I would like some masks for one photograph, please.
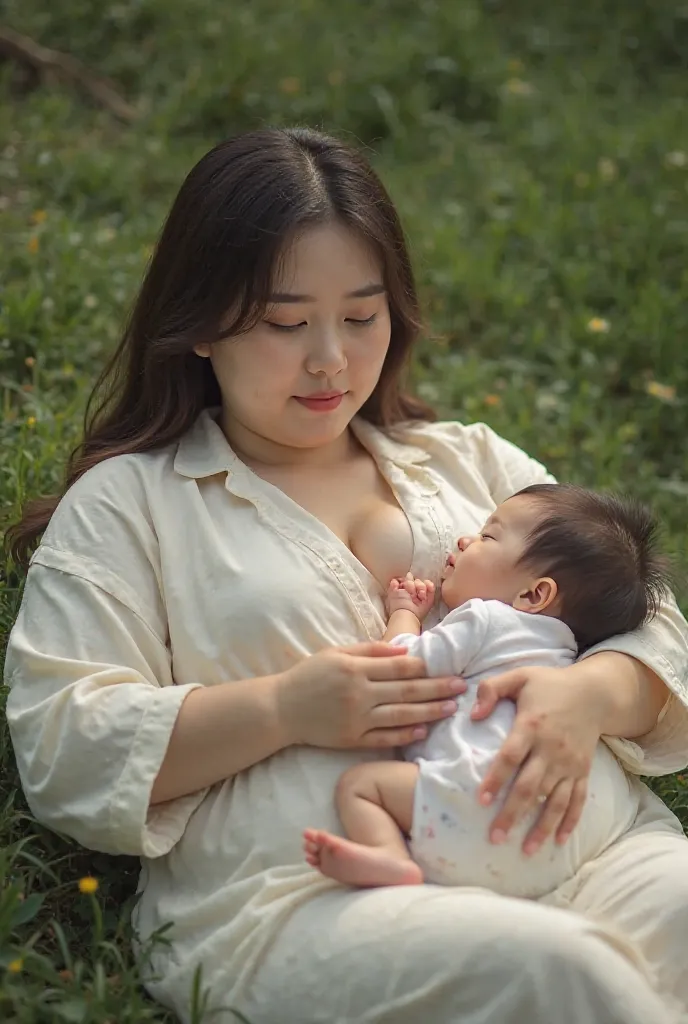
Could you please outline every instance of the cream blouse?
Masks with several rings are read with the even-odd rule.
[[[339,830],[333,803],[335,781],[346,766],[376,754],[291,747],[211,788],[149,809],[149,799],[181,703],[194,687],[279,672],[324,647],[381,638],[385,628],[383,588],[328,527],[246,467],[232,451],[211,413],[205,412],[181,442],[159,451],[111,458],[88,472],[64,497],[32,561],[20,613],[9,642],[5,677],[10,689],[7,712],[23,786],[32,811],[40,821],[96,850],[140,856],[144,861],[137,924],[143,936],[172,920],[171,946],[160,950],[155,963],[162,997],[188,962],[216,963],[233,982],[250,972],[287,914],[331,884],[303,863],[300,834],[305,826]],[[398,427],[393,438],[359,419],[351,427],[379,466],[410,522],[414,539],[413,573],[438,582],[444,559],[459,534],[478,530],[497,504],[525,485],[551,480],[543,467],[484,425],[449,422]],[[654,669],[672,692],[655,729],[640,742],[609,738],[609,745],[632,774],[660,775],[684,768],[688,762],[688,627],[672,599],[653,622],[632,634],[614,638],[594,648],[626,652]]]

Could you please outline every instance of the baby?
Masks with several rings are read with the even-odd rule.
[[[515,827],[504,845],[490,843],[487,832],[496,808],[480,806],[476,792],[514,723],[515,704],[504,699],[483,722],[468,717],[481,678],[524,666],[568,667],[581,651],[613,635],[634,630],[654,613],[666,586],[661,560],[655,552],[655,524],[647,511],[635,503],[566,485],[529,486],[500,505],[477,536],[459,538],[457,553],[448,557],[440,593],[449,611],[442,622],[420,635],[421,623],[434,603],[434,586],[427,580],[392,580],[388,594],[390,615],[385,640],[408,647],[408,653],[424,659],[429,675],[463,675],[469,690],[455,715],[432,726],[427,738],[405,749],[406,761],[369,762],[355,766],[342,775],[336,791],[337,808],[348,839],[316,829],[305,830],[304,845],[307,861],[329,877],[354,886],[431,883],[485,887],[506,895],[535,899],[555,889],[625,832],[634,820],[638,805],[635,787],[607,746],[601,740],[596,749],[583,816],[564,846],[547,843],[529,858],[520,849],[534,815]]]

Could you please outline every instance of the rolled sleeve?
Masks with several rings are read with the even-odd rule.
[[[73,557],[70,571],[65,571],[65,554],[40,549],[29,572],[20,613],[9,640],[4,678],[9,688],[7,716],[22,785],[31,810],[40,822],[93,850],[155,858],[168,852],[180,838],[190,817],[205,795],[203,791],[149,808],[152,789],[161,766],[181,704],[197,684],[174,686],[169,650],[141,616],[110,590],[90,578],[90,567]]]
[[[624,653],[643,663],[660,677],[668,688],[669,694],[655,726],[649,733],[632,740],[616,737],[604,737],[605,741],[628,770],[636,774],[659,776],[682,770],[688,766],[688,626],[672,596],[661,604],[658,614],[648,623],[632,633],[613,637],[587,650],[582,659],[604,650]]]

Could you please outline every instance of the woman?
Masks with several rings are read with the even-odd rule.
[[[256,1024],[357,1021],[396,1022],[664,1022],[688,1002],[682,943],[688,928],[688,847],[675,816],[641,784],[641,810],[633,829],[544,905],[431,886],[352,892],[319,877],[301,858],[302,827],[337,829],[332,791],[343,768],[423,736],[430,723],[453,712],[461,682],[426,678],[423,664],[382,644],[386,582],[408,570],[436,581],[456,535],[477,529],[499,501],[525,485],[548,479],[545,469],[483,425],[436,424],[430,412],[400,392],[400,376],[419,328],[416,295],[403,237],[391,200],[360,154],[314,132],[264,130],[221,143],[193,168],[172,207],[108,381],[114,384],[69,467],[66,494],[30,508],[10,539],[21,560],[41,533],[7,658],[8,715],[24,789],[36,817],[94,849],[143,857],[137,925],[143,937],[172,920],[171,947],[157,950],[149,990],[188,1022],[193,977],[198,968],[218,1020],[231,1021],[233,1007]],[[492,681],[481,693],[486,715],[500,694],[519,698],[517,722],[485,786],[485,800],[518,768],[517,781],[493,825],[495,842],[539,799],[543,810],[531,841],[565,841],[580,815],[592,752],[602,734],[630,773],[671,773],[688,761],[687,631],[674,602],[651,625],[590,650],[575,666],[557,672],[537,669]],[[631,941],[638,964],[620,953],[619,933]]]

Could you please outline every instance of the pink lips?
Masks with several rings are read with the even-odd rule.
[[[332,392],[332,391],[304,397],[298,396],[294,396],[298,402],[307,408],[313,411],[329,411],[337,408],[340,404],[346,392]]]

